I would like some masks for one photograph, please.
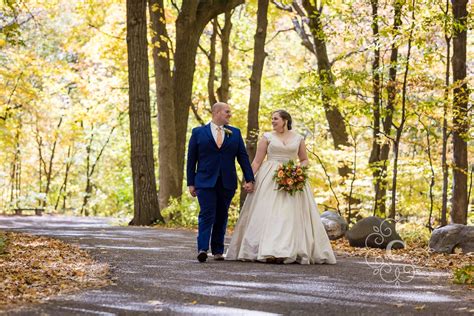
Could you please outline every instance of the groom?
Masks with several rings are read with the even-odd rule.
[[[253,192],[254,178],[248,155],[239,129],[232,127],[228,125],[231,117],[231,110],[229,104],[219,102],[212,105],[212,121],[204,126],[194,128],[189,142],[187,164],[187,184],[191,195],[198,198],[200,209],[198,220],[198,229],[197,244],[198,254],[197,258],[199,262],[206,262],[210,242],[211,250],[215,260],[224,260],[223,254],[224,250],[224,237],[226,230],[228,215],[228,209],[237,187],[237,177],[235,165],[235,158],[237,158],[243,172],[246,183],[243,188],[248,192]]]

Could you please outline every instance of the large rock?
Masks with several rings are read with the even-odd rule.
[[[363,219],[359,221],[346,233],[346,237],[349,241],[350,245],[354,247],[368,247],[385,249],[389,244],[391,249],[401,249],[405,247],[403,241],[395,229],[395,225],[378,217],[372,216]]]
[[[455,248],[460,247],[464,253],[474,252],[474,226],[469,226],[458,224],[451,224],[446,226],[435,229],[432,233],[429,244],[429,248],[435,252],[446,253],[453,253]]]
[[[334,240],[338,239],[344,236],[348,228],[348,225],[345,219],[336,213],[331,211],[326,211],[321,214],[321,220],[323,224],[328,235],[329,239]]]

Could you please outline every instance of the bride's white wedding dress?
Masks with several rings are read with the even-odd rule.
[[[277,185],[272,178],[279,164],[298,159],[298,151],[302,136],[298,134],[285,145],[278,137],[271,133],[265,133],[264,137],[268,140],[267,155],[267,160],[263,162],[256,175],[255,191],[247,195],[226,256],[227,260],[248,260],[265,261],[269,258],[284,258],[284,263],[290,263],[297,262],[303,264],[326,263],[335,264],[336,260],[330,243],[315,203],[310,185],[307,183],[303,191],[297,192],[292,196],[288,192],[277,191]]]

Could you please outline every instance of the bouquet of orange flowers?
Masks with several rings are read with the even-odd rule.
[[[307,178],[308,178],[307,171],[308,168],[305,166],[300,166],[296,164],[292,159],[286,163],[279,166],[274,175],[273,180],[278,184],[278,190],[282,191],[286,191],[292,195],[296,192],[303,191]]]

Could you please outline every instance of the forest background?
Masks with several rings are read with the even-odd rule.
[[[136,224],[150,224],[164,219],[169,225],[196,226],[198,205],[187,193],[182,171],[185,163],[185,144],[192,128],[210,120],[210,105],[217,100],[227,101],[233,109],[232,125],[243,129],[251,157],[257,136],[271,129],[270,119],[272,111],[284,108],[293,115],[295,130],[305,136],[311,164],[310,179],[320,211],[331,210],[339,212],[350,222],[373,214],[397,219],[408,224],[413,231],[426,231],[451,221],[472,225],[474,198],[472,193],[473,156],[472,99],[467,88],[473,86],[474,37],[467,35],[472,26],[472,18],[455,17],[453,6],[470,7],[468,1],[417,0],[413,1],[247,1],[149,1],[146,24],[149,86],[141,86],[143,97],[150,90],[150,116],[140,122],[150,126],[154,160],[152,172],[159,194],[159,203],[149,211],[134,198],[133,162],[140,162],[140,154],[133,150],[133,100],[130,89],[127,43],[132,44],[131,26],[138,25],[125,1],[69,1],[3,0],[0,15],[0,209],[8,214],[20,209],[39,209],[62,214],[112,216],[131,219]],[[454,56],[459,55],[459,34],[464,34],[465,74],[459,72]],[[243,196],[237,194],[231,207],[230,224],[235,223]],[[162,88],[171,82],[173,90],[169,99]],[[183,75],[193,64],[190,82]],[[462,161],[464,156],[467,162],[458,168],[454,161]]]

